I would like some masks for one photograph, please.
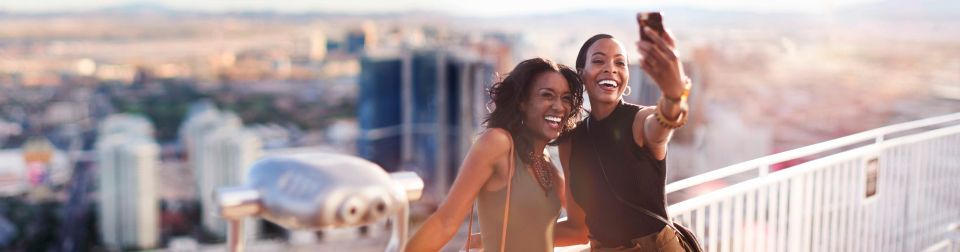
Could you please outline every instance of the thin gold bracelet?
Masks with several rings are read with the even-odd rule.
[[[675,99],[673,98],[667,97],[665,93],[663,96],[669,103],[673,104],[677,104],[682,102],[682,101],[687,99],[691,90],[692,86],[692,80],[688,77],[684,77],[684,90],[680,98]]]

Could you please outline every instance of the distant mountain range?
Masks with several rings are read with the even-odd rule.
[[[837,12],[841,15],[854,15],[869,16],[875,18],[901,18],[905,17],[926,18],[949,18],[960,19],[960,1],[956,0],[890,0],[870,4],[857,6]]]
[[[657,9],[674,16],[682,17],[681,22],[722,22],[731,18],[739,22],[758,20],[805,18],[812,16],[832,16],[842,19],[852,18],[857,19],[917,19],[943,21],[960,21],[960,0],[888,0],[875,3],[854,6],[838,10],[830,14],[776,13],[758,13],[746,11],[722,11],[702,9],[694,7],[666,7]],[[72,16],[96,15],[125,16],[155,15],[166,16],[192,15],[203,16],[279,17],[305,18],[314,17],[365,17],[375,19],[413,18],[418,19],[428,18],[453,19],[548,19],[568,17],[595,18],[624,17],[619,22],[629,19],[639,9],[589,10],[550,14],[539,14],[520,16],[511,16],[495,18],[484,18],[462,17],[446,13],[417,11],[409,12],[365,14],[352,14],[321,12],[290,14],[272,11],[249,11],[218,13],[177,9],[155,2],[136,2],[85,12],[71,12],[38,14],[0,13],[0,17],[65,15]]]
[[[938,17],[951,16],[957,17],[960,16],[960,0],[888,0],[875,3],[854,6],[840,10],[835,14],[844,15],[849,15],[853,14],[880,17],[898,16],[900,17],[913,16],[917,17],[932,16]],[[178,10],[171,9],[161,4],[146,2],[129,4],[112,8],[104,9],[110,11],[126,11],[137,12],[142,11],[165,12],[182,12]],[[667,9],[679,12],[696,12],[696,14],[717,13],[726,13],[740,15],[775,15],[780,16],[784,13],[778,13],[762,14],[745,11],[713,11],[701,9],[694,7],[687,7],[677,8],[665,8]],[[604,15],[611,11],[588,11],[583,11],[583,14],[599,14]],[[612,11],[613,12],[636,12],[634,11]],[[274,12],[261,12],[265,14]]]

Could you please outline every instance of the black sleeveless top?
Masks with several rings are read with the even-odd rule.
[[[582,122],[571,133],[571,153],[569,161],[569,181],[573,198],[585,212],[585,221],[591,236],[606,247],[631,246],[630,240],[659,232],[666,224],[622,203],[611,194],[598,161],[598,152],[612,188],[625,200],[665,217],[667,216],[665,191],[666,179],[665,160],[658,160],[646,149],[636,144],[632,130],[636,113],[642,108],[637,105],[626,103],[621,100],[611,114],[602,120],[596,120],[590,117]],[[590,119],[590,132],[587,131],[586,121]],[[591,136],[596,146],[596,152],[591,142]]]

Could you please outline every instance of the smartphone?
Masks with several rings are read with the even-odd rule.
[[[642,12],[637,14],[637,20],[640,27],[648,27],[656,31],[658,35],[662,37],[666,34],[662,22],[662,14],[659,12]],[[640,34],[641,36],[641,40],[651,42],[653,41],[641,30]]]

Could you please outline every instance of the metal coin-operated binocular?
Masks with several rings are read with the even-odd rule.
[[[244,250],[242,219],[249,216],[261,217],[289,229],[306,229],[311,230],[352,227],[369,224],[392,218],[392,234],[386,250],[402,252],[408,236],[409,201],[418,200],[421,196],[424,185],[422,179],[413,172],[386,173],[381,167],[369,161],[351,156],[335,154],[307,154],[303,155],[272,156],[261,159],[249,167],[243,186],[218,187],[212,196],[219,207],[218,214],[230,222],[228,240],[230,251],[237,252]]]

